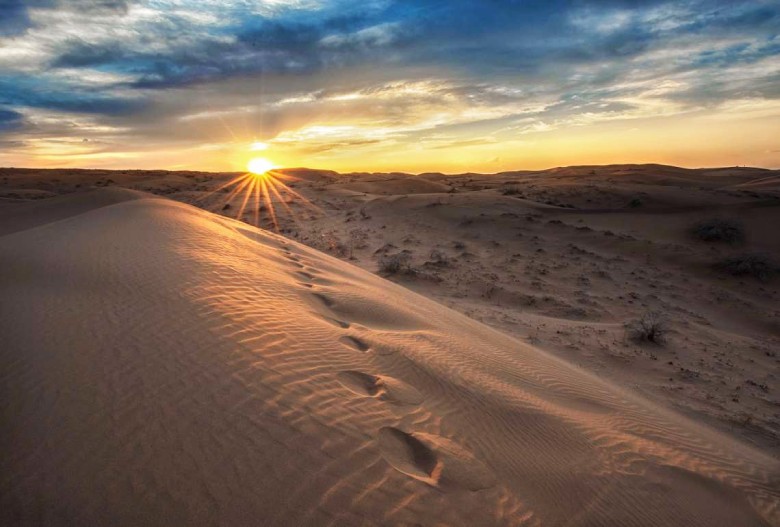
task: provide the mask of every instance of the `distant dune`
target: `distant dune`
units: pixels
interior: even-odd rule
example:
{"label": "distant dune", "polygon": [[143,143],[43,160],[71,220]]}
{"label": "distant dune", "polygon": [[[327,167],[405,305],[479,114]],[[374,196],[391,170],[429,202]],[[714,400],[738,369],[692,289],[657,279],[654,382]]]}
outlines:
{"label": "distant dune", "polygon": [[[351,264],[275,234],[177,202],[119,188],[80,192],[97,184],[84,182],[71,196],[11,203],[0,209],[0,318],[3,418],[0,470],[0,523],[7,525],[500,525],[741,526],[780,525],[780,463],[772,456],[669,410],[570,363]],[[433,209],[449,222],[446,205],[430,205],[449,195],[462,200],[449,209],[458,221],[481,222],[530,203],[486,189],[460,193],[452,182],[453,193],[427,198],[413,195],[417,182],[401,201],[410,219]],[[360,195],[353,221],[396,230],[382,210],[398,201]],[[322,209],[352,200],[346,179],[320,202]],[[549,229],[574,229],[576,216],[558,205],[547,205],[570,227],[553,224]],[[192,200],[205,178],[190,190],[158,190]],[[467,236],[470,223],[455,231],[475,248],[483,242]],[[647,197],[648,207],[665,204],[663,192]],[[481,234],[506,228],[492,222]],[[136,176],[111,176],[116,185]],[[593,206],[607,209],[614,195]],[[421,227],[412,234],[430,236]]]}

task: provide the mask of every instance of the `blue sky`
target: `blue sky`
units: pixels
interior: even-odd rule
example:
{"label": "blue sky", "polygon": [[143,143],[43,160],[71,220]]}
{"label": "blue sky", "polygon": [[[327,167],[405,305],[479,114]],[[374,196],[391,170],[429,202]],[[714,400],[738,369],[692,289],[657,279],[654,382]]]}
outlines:
{"label": "blue sky", "polygon": [[687,165],[738,164],[780,166],[780,125],[780,5],[777,1],[533,0],[239,0],[0,0],[0,165],[237,169],[262,144],[262,150],[278,164],[317,166],[347,170],[492,170],[600,162],[674,162]]}

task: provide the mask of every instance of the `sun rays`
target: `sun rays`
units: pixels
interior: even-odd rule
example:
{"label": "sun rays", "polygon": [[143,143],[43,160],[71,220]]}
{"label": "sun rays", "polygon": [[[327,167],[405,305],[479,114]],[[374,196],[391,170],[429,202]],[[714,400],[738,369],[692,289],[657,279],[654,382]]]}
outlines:
{"label": "sun rays", "polygon": [[248,162],[247,167],[248,171],[254,174],[259,175],[264,175],[277,167],[273,162],[265,158],[257,157],[252,159]]}
{"label": "sun rays", "polygon": [[[298,179],[274,168],[262,169],[269,165],[273,166],[267,159],[255,158],[248,163],[250,171],[235,177],[201,197],[201,202],[216,194],[224,194],[224,197],[217,199],[211,209],[259,227],[264,219],[275,230],[280,230],[280,214],[283,214],[298,225],[301,219],[294,209],[294,205],[300,205],[314,211],[321,210],[305,197],[290,187],[284,182]],[[230,211],[236,209],[235,215]]]}

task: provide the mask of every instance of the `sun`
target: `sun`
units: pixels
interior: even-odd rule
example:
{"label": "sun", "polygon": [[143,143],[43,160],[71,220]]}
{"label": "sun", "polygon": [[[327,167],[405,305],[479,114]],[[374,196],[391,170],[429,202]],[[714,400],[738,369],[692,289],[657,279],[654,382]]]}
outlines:
{"label": "sun", "polygon": [[276,165],[269,160],[261,157],[257,157],[252,159],[248,162],[247,167],[248,171],[254,174],[258,175],[262,175],[275,168],[277,168]]}

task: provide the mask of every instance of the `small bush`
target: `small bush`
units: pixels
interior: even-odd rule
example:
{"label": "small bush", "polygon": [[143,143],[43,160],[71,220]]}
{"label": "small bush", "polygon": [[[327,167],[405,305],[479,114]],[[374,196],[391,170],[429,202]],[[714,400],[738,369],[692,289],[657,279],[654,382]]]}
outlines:
{"label": "small bush", "polygon": [[716,268],[724,272],[733,276],[747,276],[755,278],[762,281],[768,280],[778,269],[768,257],[762,254],[743,254],[728,258],[716,264]]}
{"label": "small bush", "polygon": [[711,219],[702,222],[694,226],[692,230],[693,236],[697,239],[708,242],[723,242],[733,244],[744,242],[745,236],[744,227],[738,222],[732,220],[722,219]]}
{"label": "small bush", "polygon": [[638,319],[627,324],[626,329],[628,334],[632,340],[639,343],[648,342],[660,345],[664,344],[668,327],[666,318],[658,312],[648,312]]}
{"label": "small bush", "polygon": [[450,258],[443,252],[437,249],[433,249],[430,254],[430,260],[425,264],[440,267],[446,267],[450,266],[451,262]]}
{"label": "small bush", "polygon": [[638,198],[634,198],[628,203],[628,207],[631,208],[638,208],[642,206],[643,205],[643,201],[642,200]]}
{"label": "small bush", "polygon": [[392,255],[387,255],[381,258],[379,262],[379,268],[380,272],[391,275],[398,274],[406,274],[412,272],[411,265],[411,255],[406,252],[402,252]]}
{"label": "small bush", "polygon": [[511,196],[518,195],[522,197],[522,192],[516,187],[508,187],[504,189],[503,188],[502,194],[506,196]]}

